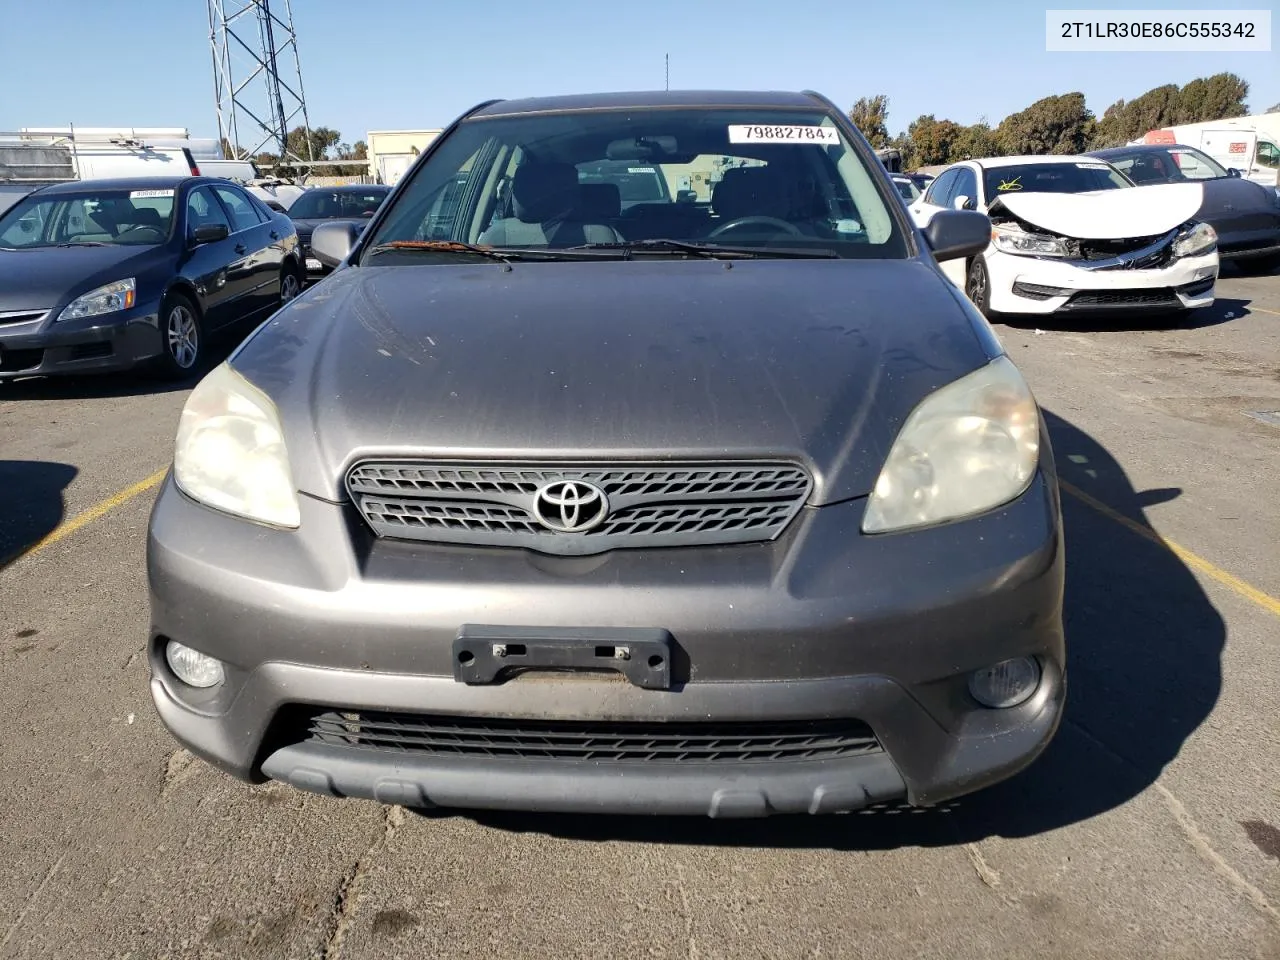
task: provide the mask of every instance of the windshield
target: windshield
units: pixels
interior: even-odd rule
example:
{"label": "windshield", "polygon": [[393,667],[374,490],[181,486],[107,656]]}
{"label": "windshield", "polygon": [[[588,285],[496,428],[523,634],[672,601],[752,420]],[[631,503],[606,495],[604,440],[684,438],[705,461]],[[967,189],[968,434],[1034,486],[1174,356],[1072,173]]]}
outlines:
{"label": "windshield", "polygon": [[69,194],[63,193],[28,196],[0,216],[0,247],[11,249],[49,247],[64,245],[153,245],[165,242],[170,234],[174,202],[174,189],[120,189]]}
{"label": "windshield", "polygon": [[1196,149],[1178,146],[1165,149],[1136,151],[1131,154],[1115,154],[1108,156],[1108,162],[1123,172],[1136,183],[1169,182],[1223,178],[1228,176],[1227,171],[1209,156]]}
{"label": "windshield", "polygon": [[916,186],[914,182],[909,179],[893,178],[893,182],[902,198],[907,201],[912,201],[920,196],[921,192]]}
{"label": "windshield", "polygon": [[[546,252],[588,245],[638,245],[659,240],[760,250],[760,254],[895,258],[907,256],[906,242],[875,176],[825,112],[810,109],[686,108],[580,111],[476,118],[462,123],[419,166],[369,243],[369,255],[385,262],[457,259],[458,248],[423,248],[422,241],[447,241],[499,248],[545,248]],[[690,255],[667,245],[664,255]]]}
{"label": "windshield", "polygon": [[289,208],[289,216],[294,219],[354,219],[371,217],[390,191],[336,191],[313,188],[300,195]]}
{"label": "windshield", "polygon": [[1101,161],[1091,163],[1071,161],[989,167],[984,172],[986,191],[989,200],[1010,192],[1031,193],[1081,193],[1133,186],[1125,177]]}

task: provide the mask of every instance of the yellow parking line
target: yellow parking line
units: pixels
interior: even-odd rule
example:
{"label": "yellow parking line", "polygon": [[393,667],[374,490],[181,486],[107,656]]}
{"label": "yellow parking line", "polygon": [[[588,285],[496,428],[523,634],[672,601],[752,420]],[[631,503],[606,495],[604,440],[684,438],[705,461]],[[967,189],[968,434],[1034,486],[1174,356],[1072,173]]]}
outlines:
{"label": "yellow parking line", "polygon": [[1150,541],[1169,550],[1191,568],[1209,577],[1276,616],[1280,616],[1280,600],[1253,586],[1187,549],[1163,537],[1149,526],[1124,515],[1065,480],[1059,480],[1062,490],[1089,506],[1096,511]]}
{"label": "yellow parking line", "polygon": [[169,468],[165,467],[147,478],[116,493],[61,524],[44,537],[29,547],[4,561],[0,561],[0,566],[4,566],[35,554],[47,547],[67,537],[137,496],[158,486],[167,474]]}
{"label": "yellow parking line", "polygon": [[1270,310],[1270,309],[1249,305],[1246,309],[1252,312],[1261,312],[1276,316],[1280,316],[1280,311]]}

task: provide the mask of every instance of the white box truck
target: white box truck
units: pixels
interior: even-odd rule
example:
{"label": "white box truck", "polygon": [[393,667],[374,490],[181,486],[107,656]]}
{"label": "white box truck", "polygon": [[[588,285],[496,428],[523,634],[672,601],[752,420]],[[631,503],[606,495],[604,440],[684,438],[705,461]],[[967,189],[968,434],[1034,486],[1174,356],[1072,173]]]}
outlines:
{"label": "white box truck", "polygon": [[1132,144],[1179,144],[1200,149],[1226,168],[1238,170],[1242,177],[1270,187],[1280,187],[1280,114],[1260,115],[1216,121],[1172,126],[1151,131]]}

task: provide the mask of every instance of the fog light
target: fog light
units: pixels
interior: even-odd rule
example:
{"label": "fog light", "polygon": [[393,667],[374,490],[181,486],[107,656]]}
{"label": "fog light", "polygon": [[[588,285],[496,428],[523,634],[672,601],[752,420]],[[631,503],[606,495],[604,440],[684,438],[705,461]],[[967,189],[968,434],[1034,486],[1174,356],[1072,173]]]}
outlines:
{"label": "fog light", "polygon": [[1032,658],[1021,657],[1000,662],[972,673],[968,685],[971,695],[983,706],[991,708],[1009,708],[1025,702],[1037,689],[1041,674],[1038,662]]}
{"label": "fog light", "polygon": [[186,684],[199,688],[208,688],[222,683],[225,677],[222,663],[218,660],[174,641],[168,641],[165,650],[167,663],[176,676]]}

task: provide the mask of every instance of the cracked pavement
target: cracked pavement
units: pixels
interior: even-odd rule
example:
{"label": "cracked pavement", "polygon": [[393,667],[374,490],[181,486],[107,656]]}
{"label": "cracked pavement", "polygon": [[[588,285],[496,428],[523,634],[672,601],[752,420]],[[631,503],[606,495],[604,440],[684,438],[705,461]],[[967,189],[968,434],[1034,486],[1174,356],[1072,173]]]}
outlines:
{"label": "cracked pavement", "polygon": [[[9,718],[0,740],[0,958],[108,958],[613,957],[749,958],[1272,958],[1280,956],[1280,617],[1070,494],[1066,495],[1070,702],[1063,728],[1046,755],[1021,777],[937,811],[887,809],[838,817],[731,822],[424,812],[316,797],[276,784],[246,787],[176,749],[149,704],[142,647],[147,630],[143,535],[152,494],[147,492],[0,572],[0,700]],[[1280,410],[1280,277],[1226,277],[1215,309],[1186,329],[1142,325],[996,328],[1046,410],[1062,475],[1076,489],[1272,596],[1280,595],[1279,429],[1244,414]],[[126,382],[0,384],[0,556],[164,466],[185,392]]]}

